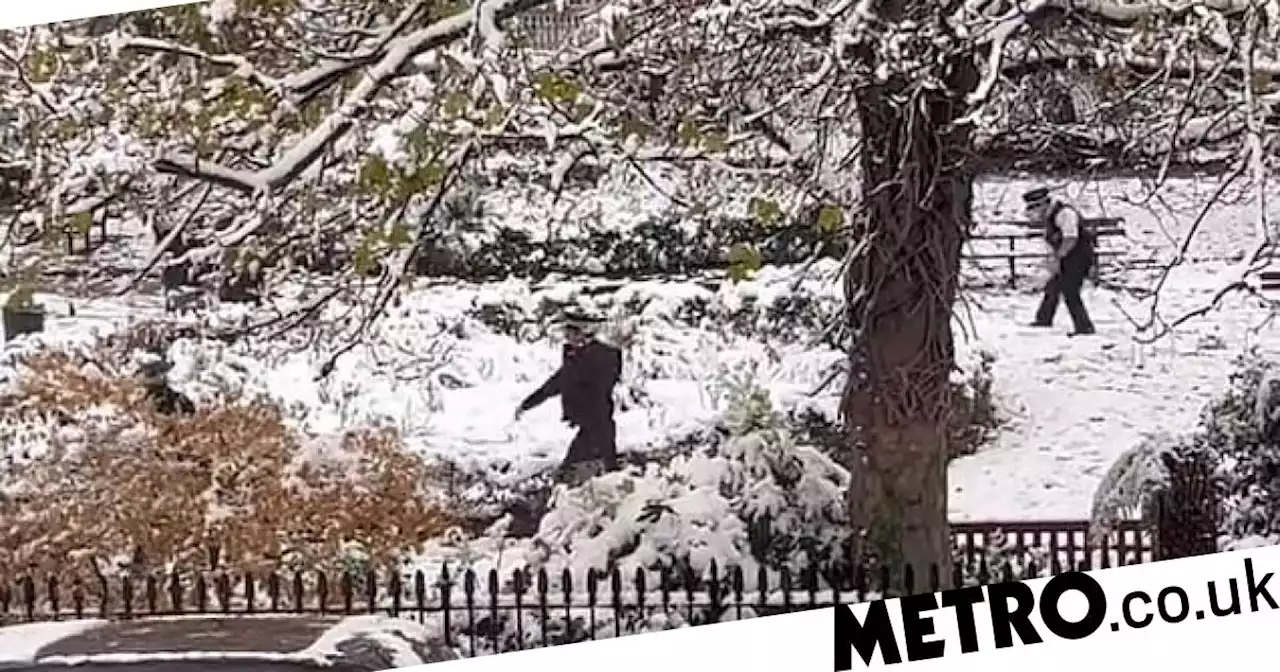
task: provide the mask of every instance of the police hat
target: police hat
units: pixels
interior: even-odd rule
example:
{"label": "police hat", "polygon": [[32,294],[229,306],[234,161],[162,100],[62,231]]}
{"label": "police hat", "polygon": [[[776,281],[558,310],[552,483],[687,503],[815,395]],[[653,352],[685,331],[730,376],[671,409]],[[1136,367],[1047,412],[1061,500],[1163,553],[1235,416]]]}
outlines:
{"label": "police hat", "polygon": [[1028,207],[1032,207],[1042,205],[1049,202],[1049,190],[1045,187],[1038,187],[1027,191],[1023,195],[1024,204]]}
{"label": "police hat", "polygon": [[564,328],[584,332],[593,330],[603,323],[604,319],[597,314],[581,309],[569,308],[562,313],[560,321]]}

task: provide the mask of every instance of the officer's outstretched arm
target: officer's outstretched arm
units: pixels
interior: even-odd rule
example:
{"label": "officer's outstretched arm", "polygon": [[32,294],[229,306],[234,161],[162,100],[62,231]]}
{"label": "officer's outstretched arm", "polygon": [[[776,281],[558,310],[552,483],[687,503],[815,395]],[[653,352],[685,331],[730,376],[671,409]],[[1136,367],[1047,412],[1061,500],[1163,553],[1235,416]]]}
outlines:
{"label": "officer's outstretched arm", "polygon": [[537,407],[551,398],[560,394],[566,374],[565,367],[562,366],[537,389],[522,401],[520,405],[520,411],[524,412]]}

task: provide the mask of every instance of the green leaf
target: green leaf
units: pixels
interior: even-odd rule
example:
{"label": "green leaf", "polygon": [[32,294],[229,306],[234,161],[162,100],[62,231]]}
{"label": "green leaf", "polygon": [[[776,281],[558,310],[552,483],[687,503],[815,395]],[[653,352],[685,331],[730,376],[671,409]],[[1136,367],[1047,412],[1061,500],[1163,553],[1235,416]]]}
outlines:
{"label": "green leaf", "polygon": [[371,154],[360,168],[358,180],[358,188],[361,193],[368,195],[384,195],[388,190],[391,183],[391,169],[382,157]]}
{"label": "green leaf", "polygon": [[560,103],[572,105],[576,103],[582,92],[581,87],[572,81],[555,74],[545,74],[538,77],[535,81],[535,89],[536,95],[545,101],[553,104]]}
{"label": "green leaf", "polygon": [[763,259],[760,253],[754,246],[743,243],[737,243],[729,250],[728,260],[730,265],[728,273],[730,278],[735,282],[750,279],[753,273],[761,268]]}
{"label": "green leaf", "polygon": [[465,93],[460,91],[454,91],[446,96],[443,102],[442,108],[446,118],[454,119],[464,117],[466,113],[471,105],[470,97]]}
{"label": "green leaf", "polygon": [[751,213],[757,220],[767,227],[775,225],[781,220],[782,216],[781,208],[775,200],[753,197],[750,202]]}
{"label": "green leaf", "polygon": [[506,119],[507,110],[501,105],[496,104],[489,107],[486,112],[484,122],[486,130],[491,130],[496,128]]}
{"label": "green leaf", "polygon": [[393,249],[397,249],[409,246],[413,243],[413,238],[408,229],[403,223],[397,223],[392,226],[384,239],[385,244]]}
{"label": "green leaf", "polygon": [[695,120],[690,117],[686,117],[682,121],[678,129],[678,134],[681,144],[686,145],[693,145],[700,139],[701,133]]}
{"label": "green leaf", "polygon": [[93,217],[91,213],[87,212],[81,212],[72,216],[70,226],[71,230],[80,235],[84,235],[88,234],[92,227],[93,223]]}
{"label": "green leaf", "polygon": [[615,140],[621,143],[626,142],[630,137],[635,136],[642,143],[648,139],[651,130],[648,124],[641,120],[633,117],[628,116],[618,126],[615,133]]}
{"label": "green leaf", "polygon": [[35,287],[27,283],[20,283],[9,296],[6,301],[6,307],[15,310],[20,310],[30,308],[34,306],[34,301]]}
{"label": "green leaf", "polygon": [[704,148],[709,151],[715,153],[720,153],[725,152],[728,148],[728,138],[727,134],[721,131],[710,131],[704,134],[703,143]]}
{"label": "green leaf", "polygon": [[374,248],[377,232],[371,232],[362,239],[353,252],[352,258],[353,268],[356,274],[363,277],[369,277],[377,275],[378,265]]}
{"label": "green leaf", "polygon": [[819,231],[825,234],[831,234],[836,232],[844,225],[844,213],[842,209],[837,206],[829,205],[822,207],[818,214],[817,220],[817,224]]}

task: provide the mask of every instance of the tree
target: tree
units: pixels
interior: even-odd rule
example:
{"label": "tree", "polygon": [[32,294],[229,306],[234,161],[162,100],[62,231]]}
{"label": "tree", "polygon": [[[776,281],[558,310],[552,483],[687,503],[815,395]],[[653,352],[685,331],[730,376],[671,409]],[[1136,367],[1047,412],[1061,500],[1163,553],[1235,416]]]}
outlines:
{"label": "tree", "polygon": [[[1272,240],[1264,212],[1267,107],[1275,102],[1277,20],[1271,6],[1251,0],[1207,0],[1181,4],[1063,0],[932,2],[917,0],[602,3],[579,39],[548,55],[521,48],[518,19],[546,4],[540,0],[490,0],[465,8],[450,2],[334,0],[319,7],[288,0],[222,2],[212,17],[191,6],[8,35],[1,54],[19,91],[19,157],[31,166],[32,201],[52,204],[24,214],[35,227],[56,227],[84,212],[115,206],[167,221],[157,230],[195,240],[181,260],[231,268],[255,259],[279,276],[307,283],[317,240],[335,241],[345,250],[340,279],[297,299],[288,314],[251,327],[279,331],[313,318],[338,295],[353,296],[361,317],[335,341],[334,358],[359,338],[407,282],[448,194],[457,184],[478,178],[487,157],[510,152],[542,166],[553,189],[584,165],[696,164],[719,174],[749,175],[764,186],[748,208],[769,223],[808,216],[848,251],[844,334],[850,344],[849,382],[844,407],[851,443],[846,462],[863,483],[850,491],[855,526],[867,529],[872,550],[886,560],[948,571],[945,454],[947,376],[954,363],[951,323],[962,244],[970,226],[971,184],[983,150],[1070,130],[1060,150],[1120,163],[1141,156],[1160,172],[1211,148],[1231,167],[1223,183],[1245,176],[1259,207],[1258,238],[1239,274],[1218,296],[1247,285]],[[1020,124],[1005,118],[1026,82],[1054,73],[1090,78],[1102,94],[1094,108]],[[110,146],[137,146],[155,156],[139,180],[134,162],[85,161]],[[1099,123],[1118,108],[1139,118],[1123,127]],[[1158,333],[1166,324],[1155,301],[1143,328]],[[748,267],[758,258],[745,249],[737,258]],[[707,209],[705,203],[684,203],[690,213]]]}

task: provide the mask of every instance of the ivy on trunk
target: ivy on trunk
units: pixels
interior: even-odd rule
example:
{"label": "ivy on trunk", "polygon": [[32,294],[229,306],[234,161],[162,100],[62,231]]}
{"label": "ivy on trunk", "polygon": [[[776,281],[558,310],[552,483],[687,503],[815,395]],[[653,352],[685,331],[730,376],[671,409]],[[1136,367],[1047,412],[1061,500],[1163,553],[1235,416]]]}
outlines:
{"label": "ivy on trunk", "polygon": [[[947,512],[947,419],[950,392],[948,382],[955,361],[951,317],[957,293],[961,247],[970,227],[972,176],[966,165],[971,141],[967,125],[954,123],[966,113],[965,96],[976,87],[977,71],[969,57],[946,55],[930,74],[939,86],[930,86],[926,77],[900,71],[859,89],[857,99],[863,146],[860,161],[863,216],[857,224],[846,280],[847,317],[852,334],[851,365],[842,408],[849,431],[855,481],[849,492],[852,524],[864,534],[862,550],[895,568],[913,566],[920,588],[935,565],[944,589],[950,576],[950,545]],[[922,0],[891,0],[880,5],[878,18],[901,25],[906,19],[946,32],[945,7]],[[941,54],[928,31],[921,30],[908,47]],[[873,73],[879,66],[868,51],[864,59]]]}

